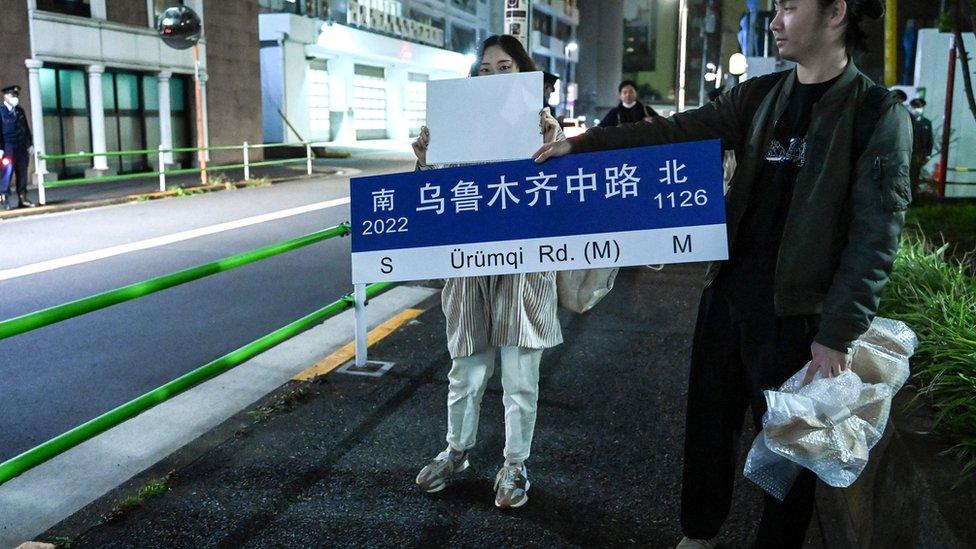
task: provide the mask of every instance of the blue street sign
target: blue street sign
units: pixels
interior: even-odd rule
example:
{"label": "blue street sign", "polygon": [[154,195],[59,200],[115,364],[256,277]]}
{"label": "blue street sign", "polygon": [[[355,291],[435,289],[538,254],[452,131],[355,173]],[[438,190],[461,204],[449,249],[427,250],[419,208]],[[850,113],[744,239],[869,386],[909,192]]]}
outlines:
{"label": "blue street sign", "polygon": [[529,160],[505,162],[351,179],[351,202],[353,281],[357,283],[496,274],[727,259],[722,159],[719,142],[714,140],[570,155],[539,164]]}

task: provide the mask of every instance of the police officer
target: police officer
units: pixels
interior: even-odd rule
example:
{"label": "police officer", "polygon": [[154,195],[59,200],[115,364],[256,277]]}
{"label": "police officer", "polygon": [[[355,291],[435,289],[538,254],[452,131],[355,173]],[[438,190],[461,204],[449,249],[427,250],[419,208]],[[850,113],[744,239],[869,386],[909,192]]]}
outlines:
{"label": "police officer", "polygon": [[19,201],[18,207],[31,207],[35,205],[27,198],[28,168],[33,149],[32,135],[24,111],[19,105],[20,86],[13,85],[2,88],[3,103],[0,107],[0,148],[3,152],[2,169],[0,173],[0,207],[10,209],[8,198],[12,177],[16,175],[16,188]]}

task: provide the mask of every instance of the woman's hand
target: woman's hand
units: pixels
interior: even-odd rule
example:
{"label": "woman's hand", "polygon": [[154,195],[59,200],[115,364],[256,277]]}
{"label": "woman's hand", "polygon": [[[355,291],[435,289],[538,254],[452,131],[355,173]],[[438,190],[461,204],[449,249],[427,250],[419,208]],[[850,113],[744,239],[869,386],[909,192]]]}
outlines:
{"label": "woman's hand", "polygon": [[422,167],[426,166],[426,154],[429,142],[430,135],[429,134],[429,129],[425,126],[421,126],[420,134],[417,139],[413,141],[412,146],[414,152],[418,160],[418,167]]}
{"label": "woman's hand", "polygon": [[540,133],[543,135],[544,143],[550,143],[554,141],[557,134],[560,129],[560,124],[551,114],[549,107],[545,107],[540,110]]}

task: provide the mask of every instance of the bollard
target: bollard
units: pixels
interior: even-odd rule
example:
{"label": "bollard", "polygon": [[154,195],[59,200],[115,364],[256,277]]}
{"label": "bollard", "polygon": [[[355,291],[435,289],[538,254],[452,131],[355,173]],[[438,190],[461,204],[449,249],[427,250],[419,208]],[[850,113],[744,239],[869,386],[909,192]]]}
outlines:
{"label": "bollard", "polygon": [[165,166],[165,160],[166,156],[164,150],[162,146],[160,146],[158,156],[159,188],[160,192],[166,192]]}
{"label": "bollard", "polygon": [[365,366],[367,358],[367,334],[366,299],[366,284],[354,284],[355,310],[355,316],[356,332],[355,337],[356,347],[355,366],[360,367]]}
{"label": "bollard", "polygon": [[307,171],[307,175],[312,175],[312,158],[311,147],[310,143],[306,142],[306,149]]}
{"label": "bollard", "polygon": [[44,184],[44,179],[45,171],[42,166],[40,156],[41,158],[41,153],[35,149],[34,154],[35,178],[36,176],[38,191],[38,200],[40,205],[46,205],[46,196]]}
{"label": "bollard", "polygon": [[245,181],[250,180],[249,150],[249,145],[246,140],[243,144],[243,150],[244,178]]}

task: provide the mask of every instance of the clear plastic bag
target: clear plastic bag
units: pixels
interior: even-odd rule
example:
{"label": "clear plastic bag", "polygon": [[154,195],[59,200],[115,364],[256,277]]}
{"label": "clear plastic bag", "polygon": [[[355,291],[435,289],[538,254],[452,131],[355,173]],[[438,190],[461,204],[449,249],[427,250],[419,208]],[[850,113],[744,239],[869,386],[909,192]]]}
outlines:
{"label": "clear plastic bag", "polygon": [[755,439],[745,462],[744,475],[778,499],[783,500],[803,467],[811,470],[827,484],[837,487],[849,487],[859,476],[867,464],[870,450],[881,439],[888,419],[892,396],[908,378],[908,360],[917,345],[916,335],[903,323],[878,317],[864,336],[855,342],[851,368],[836,377],[824,378],[818,373],[807,386],[802,385],[809,364],[784,383],[778,391],[765,390],[767,410],[763,420],[764,429]]}

